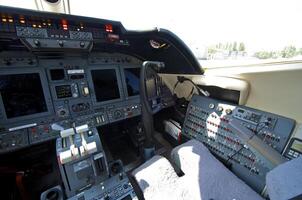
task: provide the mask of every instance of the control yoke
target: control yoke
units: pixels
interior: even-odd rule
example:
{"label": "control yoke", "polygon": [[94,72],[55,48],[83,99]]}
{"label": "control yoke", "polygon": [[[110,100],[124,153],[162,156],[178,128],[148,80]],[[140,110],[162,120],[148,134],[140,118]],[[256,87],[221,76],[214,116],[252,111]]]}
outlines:
{"label": "control yoke", "polygon": [[147,160],[153,156],[155,150],[153,142],[153,133],[154,129],[153,124],[153,114],[157,113],[161,109],[160,89],[159,84],[160,86],[160,80],[157,74],[158,71],[165,66],[163,62],[145,61],[142,66],[140,73],[140,96],[142,107],[142,121],[144,129],[145,137],[146,137],[144,145],[144,159]]}

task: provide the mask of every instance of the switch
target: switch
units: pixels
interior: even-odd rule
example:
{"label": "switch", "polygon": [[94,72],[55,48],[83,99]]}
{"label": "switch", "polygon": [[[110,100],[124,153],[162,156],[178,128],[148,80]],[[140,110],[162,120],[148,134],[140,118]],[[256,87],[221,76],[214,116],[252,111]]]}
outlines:
{"label": "switch", "polygon": [[60,47],[63,47],[64,46],[64,42],[61,40],[60,39],[58,43]]}
{"label": "switch", "polygon": [[89,89],[86,85],[85,88],[84,86],[82,92],[84,96],[90,95],[89,94]]}
{"label": "switch", "polygon": [[85,42],[80,42],[80,46],[81,48],[85,47]]}
{"label": "switch", "polygon": [[124,176],[123,178],[123,173],[119,173],[119,180],[123,180]]}
{"label": "switch", "polygon": [[35,41],[34,39],[34,43],[36,46],[40,46],[40,42],[37,38]]}

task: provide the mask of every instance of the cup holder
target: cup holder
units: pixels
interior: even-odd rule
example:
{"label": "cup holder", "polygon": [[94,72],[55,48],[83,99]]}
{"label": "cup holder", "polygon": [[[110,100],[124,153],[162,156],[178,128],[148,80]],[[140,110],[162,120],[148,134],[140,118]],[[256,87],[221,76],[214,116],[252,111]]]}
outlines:
{"label": "cup holder", "polygon": [[40,197],[40,200],[63,200],[63,194],[61,186],[56,186],[54,187],[49,189],[43,192]]}

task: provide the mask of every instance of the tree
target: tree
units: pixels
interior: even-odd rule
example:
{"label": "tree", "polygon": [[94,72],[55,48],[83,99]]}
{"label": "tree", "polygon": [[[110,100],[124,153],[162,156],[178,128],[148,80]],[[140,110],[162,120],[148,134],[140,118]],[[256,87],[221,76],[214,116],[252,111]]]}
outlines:
{"label": "tree", "polygon": [[217,51],[215,47],[211,46],[207,48],[209,49],[206,51],[210,54],[215,54]]}
{"label": "tree", "polygon": [[222,49],[223,47],[222,43],[219,43],[218,46],[219,49]]}
{"label": "tree", "polygon": [[238,50],[241,51],[245,51],[245,46],[243,42],[242,41],[239,45],[239,46]]}
{"label": "tree", "polygon": [[284,58],[290,58],[295,56],[299,53],[295,50],[297,50],[296,47],[291,45],[291,46],[284,47],[284,48],[281,52],[281,56]]}
{"label": "tree", "polygon": [[273,54],[272,52],[264,51],[258,51],[260,52],[256,52],[254,56],[260,59],[265,59],[272,58]]}
{"label": "tree", "polygon": [[228,48],[229,51],[232,51],[233,48],[232,43],[229,43]]}
{"label": "tree", "polygon": [[233,51],[237,51],[237,42],[234,42],[233,45],[232,49]]}

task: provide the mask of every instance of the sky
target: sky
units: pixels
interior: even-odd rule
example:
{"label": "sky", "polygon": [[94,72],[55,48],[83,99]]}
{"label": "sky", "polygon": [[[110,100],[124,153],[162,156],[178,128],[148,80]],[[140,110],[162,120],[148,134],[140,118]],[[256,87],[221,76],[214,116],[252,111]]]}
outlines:
{"label": "sky", "polygon": [[[128,29],[140,30],[158,27],[168,29],[176,34],[188,45],[192,48],[203,48],[210,45],[235,41],[240,42],[244,42],[248,51],[273,50],[281,50],[284,46],[293,45],[297,47],[302,47],[302,28],[300,27],[302,16],[302,0],[196,0],[106,0],[70,0],[71,13],[78,15],[89,16],[120,21]],[[35,9],[34,0],[0,0],[0,4],[5,5],[18,6]]]}

